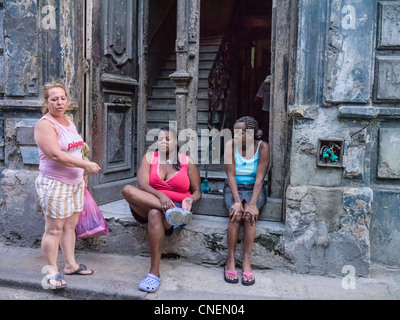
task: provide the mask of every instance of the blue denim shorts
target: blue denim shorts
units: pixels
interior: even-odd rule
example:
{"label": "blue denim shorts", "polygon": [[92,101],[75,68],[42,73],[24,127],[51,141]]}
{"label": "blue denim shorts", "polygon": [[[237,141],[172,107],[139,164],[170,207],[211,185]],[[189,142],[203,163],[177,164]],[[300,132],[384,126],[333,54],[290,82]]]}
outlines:
{"label": "blue denim shorts", "polygon": [[[237,186],[240,199],[243,204],[244,200],[245,202],[250,203],[253,194],[254,184],[238,184]],[[225,207],[229,211],[231,207],[234,203],[235,202],[228,184],[226,180],[223,191]],[[266,202],[266,188],[264,184],[261,191],[261,192],[257,200],[257,209],[260,211],[265,204]]]}

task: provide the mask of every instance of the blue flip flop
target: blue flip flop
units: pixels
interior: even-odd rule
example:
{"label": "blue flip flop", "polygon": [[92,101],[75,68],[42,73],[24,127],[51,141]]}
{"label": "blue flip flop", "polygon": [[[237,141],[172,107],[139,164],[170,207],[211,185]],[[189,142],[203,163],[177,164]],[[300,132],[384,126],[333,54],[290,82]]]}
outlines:
{"label": "blue flip flop", "polygon": [[151,293],[156,291],[158,289],[161,282],[161,279],[154,275],[150,273],[149,273],[144,280],[141,281],[139,285],[139,289],[142,291],[149,292]]}
{"label": "blue flip flop", "polygon": [[59,273],[47,279],[47,284],[49,289],[56,290],[63,289],[67,287],[67,284],[62,284],[58,286],[50,283],[52,282],[49,281],[54,281],[62,283],[65,279],[64,280],[64,275],[61,273]]}

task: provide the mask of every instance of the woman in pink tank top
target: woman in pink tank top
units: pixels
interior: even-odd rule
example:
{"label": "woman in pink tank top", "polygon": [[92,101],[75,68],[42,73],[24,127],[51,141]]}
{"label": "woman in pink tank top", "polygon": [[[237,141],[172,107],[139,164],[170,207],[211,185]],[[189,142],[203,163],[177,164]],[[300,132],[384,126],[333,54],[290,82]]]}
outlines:
{"label": "woman in pink tank top", "polygon": [[45,215],[45,230],[41,244],[43,254],[48,266],[47,284],[49,288],[54,289],[66,288],[66,284],[63,274],[58,271],[57,264],[58,249],[61,246],[65,264],[64,269],[64,274],[73,274],[90,275],[94,271],[87,269],[86,265],[76,263],[74,255],[76,234],[75,236],[75,228],[79,218],[79,214],[83,209],[83,195],[85,184],[83,180],[83,173],[94,174],[99,172],[100,168],[96,163],[83,160],[81,152],[84,142],[82,138],[78,133],[74,124],[64,116],[68,106],[65,87],[61,84],[53,84],[45,87],[44,96],[45,96],[43,116],[36,125],[34,131],[35,140],[39,148],[39,156],[40,160],[39,175],[35,183],[41,206]]}
{"label": "woman in pink tank top", "polygon": [[166,217],[167,210],[177,207],[190,211],[194,203],[201,199],[201,181],[199,171],[197,167],[188,156],[177,152],[177,136],[174,130],[170,128],[163,128],[159,130],[157,145],[159,151],[153,152],[149,152],[143,156],[137,177],[139,188],[129,185],[125,186],[122,191],[125,200],[129,203],[132,214],[137,222],[144,224],[148,223],[149,242],[151,254],[151,265],[149,273],[143,281],[139,284],[139,289],[150,292],[154,292],[158,287],[161,281],[159,268],[160,264],[163,241],[164,237],[172,235],[177,228],[168,223]]}

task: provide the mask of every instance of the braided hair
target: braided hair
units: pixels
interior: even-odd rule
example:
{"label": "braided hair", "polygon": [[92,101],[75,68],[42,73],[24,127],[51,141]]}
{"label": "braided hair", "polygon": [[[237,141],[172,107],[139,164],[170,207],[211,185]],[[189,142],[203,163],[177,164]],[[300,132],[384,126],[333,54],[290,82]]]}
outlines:
{"label": "braided hair", "polygon": [[263,131],[260,129],[259,129],[257,120],[250,116],[245,116],[240,118],[234,123],[245,123],[246,130],[254,130],[254,138],[257,140],[261,140],[261,139],[263,135]]}

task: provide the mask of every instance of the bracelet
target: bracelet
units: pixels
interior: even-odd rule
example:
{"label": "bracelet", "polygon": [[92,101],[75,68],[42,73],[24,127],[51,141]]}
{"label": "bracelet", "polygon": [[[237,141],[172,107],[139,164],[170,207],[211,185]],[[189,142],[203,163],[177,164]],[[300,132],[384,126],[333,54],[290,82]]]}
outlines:
{"label": "bracelet", "polygon": [[251,202],[248,203],[257,207],[257,205],[255,203]]}

